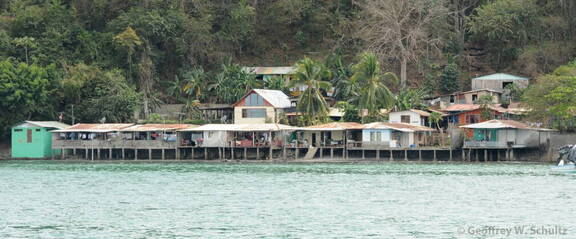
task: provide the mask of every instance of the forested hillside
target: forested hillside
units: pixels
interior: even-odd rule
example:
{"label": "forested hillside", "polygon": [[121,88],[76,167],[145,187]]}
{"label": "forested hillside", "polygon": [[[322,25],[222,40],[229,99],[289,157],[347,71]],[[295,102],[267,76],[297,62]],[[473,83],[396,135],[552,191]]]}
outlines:
{"label": "forested hillside", "polygon": [[[392,72],[399,76],[401,84],[388,86],[395,92],[408,88],[425,88],[428,94],[444,93],[469,87],[469,77],[499,71],[532,77],[547,73],[576,57],[576,1],[565,0],[259,0],[0,0],[0,124],[4,128],[23,119],[55,120],[61,114],[69,122],[73,104],[77,120],[95,122],[105,118],[109,122],[130,120],[134,110],[139,109],[146,115],[155,106],[162,103],[188,103],[192,100],[230,103],[238,93],[262,83],[254,82],[241,72],[239,66],[280,66],[293,65],[302,58],[309,57],[325,64],[333,72],[328,76],[334,85],[345,87],[341,80],[351,77],[352,66],[358,62],[362,53],[371,51],[378,57],[383,72]],[[274,82],[267,82],[265,87],[276,88]],[[340,100],[345,100],[346,94],[341,95]]]}

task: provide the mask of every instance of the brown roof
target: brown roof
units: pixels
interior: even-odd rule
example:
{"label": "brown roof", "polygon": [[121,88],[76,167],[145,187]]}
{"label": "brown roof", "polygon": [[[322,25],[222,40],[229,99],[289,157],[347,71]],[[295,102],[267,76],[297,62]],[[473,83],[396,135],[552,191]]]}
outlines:
{"label": "brown roof", "polygon": [[125,128],[126,128],[131,126],[135,124],[127,123],[120,123],[98,124],[89,124],[79,123],[67,128],[61,130],[51,131],[54,132],[105,132],[118,131]]}
{"label": "brown roof", "polygon": [[436,131],[430,127],[401,123],[379,122],[375,122],[373,123],[365,124],[364,127],[366,129],[391,129],[401,131],[409,132],[428,131]]}
{"label": "brown roof", "polygon": [[461,111],[468,111],[475,110],[480,108],[480,105],[470,104],[453,104],[441,110],[444,111],[450,112]]}
{"label": "brown roof", "polygon": [[183,124],[147,124],[143,125],[134,125],[134,126],[123,129],[120,131],[126,131],[133,132],[138,131],[142,132],[151,131],[174,131],[176,130],[189,128],[189,127],[193,125]]}
{"label": "brown roof", "polygon": [[320,129],[318,130],[325,129],[330,129],[334,130],[338,129],[340,130],[353,129],[362,129],[364,126],[362,124],[354,122],[331,122],[333,123],[328,123],[319,125],[315,125],[306,127],[306,129]]}

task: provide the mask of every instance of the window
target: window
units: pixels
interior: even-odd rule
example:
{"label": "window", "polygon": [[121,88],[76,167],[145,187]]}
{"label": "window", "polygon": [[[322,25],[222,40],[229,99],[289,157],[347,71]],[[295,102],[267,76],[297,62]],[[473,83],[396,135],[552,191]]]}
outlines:
{"label": "window", "polygon": [[411,122],[410,115],[402,115],[401,118],[401,123],[407,123],[409,124]]}
{"label": "window", "polygon": [[22,132],[22,129],[14,129],[15,132]]}
{"label": "window", "polygon": [[476,102],[478,99],[478,95],[476,94],[472,94],[472,102]]}
{"label": "window", "polygon": [[266,109],[242,109],[242,117],[245,118],[266,118]]}
{"label": "window", "polygon": [[247,96],[245,100],[245,105],[248,106],[264,106],[264,99],[259,95],[255,93],[253,93]]}
{"label": "window", "polygon": [[42,130],[40,129],[35,129],[36,132],[40,132]]}
{"label": "window", "polygon": [[455,96],[454,95],[450,95],[450,100],[449,98],[450,103],[455,103]]}
{"label": "window", "polygon": [[509,85],[513,85],[513,82],[503,82],[502,85],[502,89],[506,89]]}
{"label": "window", "polygon": [[479,123],[480,121],[480,115],[476,114],[472,114],[474,115],[466,115],[466,124],[468,124]]}
{"label": "window", "polygon": [[381,141],[381,132],[370,132],[370,141],[377,142]]}

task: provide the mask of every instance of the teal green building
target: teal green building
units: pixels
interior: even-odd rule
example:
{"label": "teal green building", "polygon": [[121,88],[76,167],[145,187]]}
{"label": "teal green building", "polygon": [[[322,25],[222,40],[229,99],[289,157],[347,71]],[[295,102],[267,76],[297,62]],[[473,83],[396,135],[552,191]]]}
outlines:
{"label": "teal green building", "polygon": [[59,150],[52,150],[52,134],[50,131],[58,129],[63,129],[69,127],[69,125],[60,122],[52,121],[26,121],[16,126],[12,127],[11,134],[11,158],[30,158],[35,159],[48,158],[60,154]]}

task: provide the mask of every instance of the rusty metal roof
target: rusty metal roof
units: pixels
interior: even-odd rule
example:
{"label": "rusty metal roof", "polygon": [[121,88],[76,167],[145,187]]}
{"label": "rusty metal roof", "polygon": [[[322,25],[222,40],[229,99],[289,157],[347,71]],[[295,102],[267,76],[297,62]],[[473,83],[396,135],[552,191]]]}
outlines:
{"label": "rusty metal roof", "polygon": [[333,123],[329,123],[318,125],[309,126],[305,128],[302,129],[304,130],[338,130],[359,129],[363,129],[364,126],[362,124],[354,122],[331,122]]}
{"label": "rusty metal roof", "polygon": [[63,122],[53,121],[23,121],[25,122],[21,124],[16,127],[24,127],[33,126],[37,127],[48,128],[63,129],[69,127],[70,127],[70,125],[62,123]]}
{"label": "rusty metal roof", "polygon": [[424,126],[420,126],[403,123],[378,122],[374,122],[374,123],[365,124],[364,127],[366,129],[390,129],[405,132],[430,132],[435,131],[435,130],[429,127]]}
{"label": "rusty metal roof", "polygon": [[450,112],[463,111],[468,111],[475,110],[480,108],[480,105],[470,104],[453,104],[441,110],[444,111]]}
{"label": "rusty metal roof", "polygon": [[80,123],[64,129],[52,131],[53,132],[109,132],[118,131],[125,128],[135,125],[131,123],[120,123],[98,124],[88,124]]}
{"label": "rusty metal roof", "polygon": [[246,132],[269,131],[289,130],[293,130],[298,129],[291,126],[280,124],[268,123],[263,124],[208,124],[204,125],[194,128],[190,128],[179,130],[183,132],[192,131],[220,131],[241,132]]}
{"label": "rusty metal roof", "polygon": [[186,129],[192,127],[198,127],[194,125],[182,124],[145,124],[143,125],[136,125],[126,128],[125,128],[120,131],[127,132],[141,132],[160,131],[174,131],[182,129]]}

